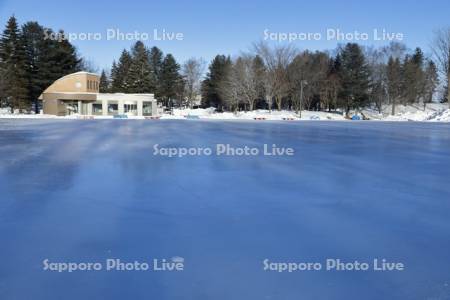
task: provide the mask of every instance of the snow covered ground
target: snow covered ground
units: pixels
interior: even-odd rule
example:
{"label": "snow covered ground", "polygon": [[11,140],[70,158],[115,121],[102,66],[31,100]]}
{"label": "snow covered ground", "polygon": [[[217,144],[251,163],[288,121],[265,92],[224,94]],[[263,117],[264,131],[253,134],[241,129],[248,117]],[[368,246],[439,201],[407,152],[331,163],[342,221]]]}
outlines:
{"label": "snow covered ground", "polygon": [[[225,120],[253,120],[257,119],[264,120],[300,120],[299,116],[293,111],[275,111],[270,112],[267,110],[257,110],[246,112],[238,112],[234,113],[230,112],[216,113],[214,108],[209,108],[207,109],[175,109],[172,115],[166,114],[162,115],[161,119],[187,119],[191,118]],[[301,120],[344,120],[343,116],[335,113],[319,112],[303,111]]]}
{"label": "snow covered ground", "polygon": [[363,113],[372,120],[395,121],[431,121],[435,122],[437,121],[446,122],[450,122],[450,115],[449,108],[448,104],[433,103],[431,104],[427,104],[425,110],[422,105],[408,105],[410,106],[398,105],[396,107],[396,114],[393,116],[391,115],[392,107],[391,105],[387,105],[383,107],[381,115],[377,110],[364,109]]}
{"label": "snow covered ground", "polygon": [[[346,120],[342,114],[334,112],[316,111],[303,111],[301,117],[293,111],[280,111],[256,110],[248,112],[239,112],[233,113],[229,112],[217,113],[214,108],[208,108],[206,109],[175,109],[172,114],[162,114],[160,119],[201,119],[224,120],[284,120],[288,121],[305,120],[323,120],[342,121]],[[389,105],[384,106],[381,114],[375,109],[363,109],[362,113],[371,120],[384,121],[414,121],[423,122],[427,121],[436,122],[450,122],[450,112],[448,104],[433,103],[427,105],[425,110],[422,105],[411,105],[407,106],[399,105],[396,108],[396,113],[393,117],[391,114],[392,107]],[[52,115],[36,114],[10,114],[8,109],[0,109],[0,118],[55,118],[74,119],[85,118],[84,116],[74,115],[62,117],[57,117]],[[110,119],[113,117],[94,116],[95,119]],[[144,119],[144,117],[129,116],[128,119]]]}

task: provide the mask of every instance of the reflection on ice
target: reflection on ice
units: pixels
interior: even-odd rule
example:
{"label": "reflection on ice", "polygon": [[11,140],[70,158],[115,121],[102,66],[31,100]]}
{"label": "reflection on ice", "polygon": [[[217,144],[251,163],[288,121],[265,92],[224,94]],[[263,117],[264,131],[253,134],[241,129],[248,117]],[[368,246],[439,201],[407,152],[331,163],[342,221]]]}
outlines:
{"label": "reflection on ice", "polygon": [[[411,299],[438,298],[450,294],[448,271],[450,240],[450,155],[450,126],[445,124],[314,122],[258,122],[98,120],[0,120],[0,254],[4,259],[0,268],[0,299],[92,298],[219,299],[291,299],[308,298],[329,299],[341,294],[350,299],[364,295],[365,299]],[[42,261],[103,261],[109,258],[127,261],[171,258],[180,256],[184,259],[184,270],[177,274],[148,272],[51,274],[42,271]],[[326,272],[283,274],[264,272],[262,261],[267,258],[273,261],[295,261],[314,262],[329,259],[400,262],[405,265],[405,271],[382,273]],[[219,156],[168,157],[151,155],[155,144],[167,147],[213,147],[217,144],[244,145],[261,148],[264,144],[295,148],[294,156]]]}

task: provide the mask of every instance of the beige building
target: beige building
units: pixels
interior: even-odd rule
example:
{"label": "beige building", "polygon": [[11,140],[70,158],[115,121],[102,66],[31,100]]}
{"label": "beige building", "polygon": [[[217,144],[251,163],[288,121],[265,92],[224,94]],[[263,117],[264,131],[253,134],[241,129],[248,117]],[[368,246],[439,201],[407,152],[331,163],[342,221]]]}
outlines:
{"label": "beige building", "polygon": [[99,93],[99,81],[100,77],[96,74],[85,72],[79,72],[67,75],[57,80],[42,93],[39,99],[43,101],[43,108],[44,114],[48,114],[62,116],[75,114],[84,115],[112,116],[116,115],[137,116],[153,116],[157,114],[157,104],[153,94],[134,94],[112,93]]}

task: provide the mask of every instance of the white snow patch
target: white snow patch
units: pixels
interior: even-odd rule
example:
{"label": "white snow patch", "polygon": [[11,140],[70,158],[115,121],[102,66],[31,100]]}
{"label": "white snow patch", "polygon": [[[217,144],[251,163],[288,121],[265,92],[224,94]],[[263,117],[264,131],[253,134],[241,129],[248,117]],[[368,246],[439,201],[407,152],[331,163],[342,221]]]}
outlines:
{"label": "white snow patch", "polygon": [[[324,120],[341,121],[346,120],[342,112],[302,111],[301,116],[293,111],[257,110],[247,112],[241,111],[233,113],[231,112],[216,112],[216,108],[208,108],[206,109],[174,109],[172,114],[162,114],[160,119],[200,119],[223,120],[254,120],[259,121],[270,120],[275,121]],[[371,120],[386,121],[421,121],[444,122],[450,122],[450,112],[448,104],[430,103],[424,109],[422,105],[410,105],[406,106],[400,105],[396,106],[396,114],[391,116],[391,105],[383,106],[381,113],[376,109],[364,109],[360,112]],[[25,118],[29,119],[42,118],[49,118],[53,119],[57,118],[66,119],[112,119],[112,116],[89,116],[73,115],[61,117],[52,115],[38,114],[11,114],[9,108],[2,108],[0,111],[0,118]],[[145,119],[145,117],[132,116],[128,116],[128,119]],[[352,112],[351,115],[360,113]]]}
{"label": "white snow patch", "polygon": [[187,119],[191,118],[225,120],[284,120],[288,121],[303,120],[344,120],[344,117],[340,114],[324,112],[307,111],[303,111],[301,118],[294,111],[279,111],[257,110],[245,112],[241,111],[233,113],[231,112],[216,113],[214,108],[208,108],[206,109],[174,109],[173,114],[163,114],[161,119]]}

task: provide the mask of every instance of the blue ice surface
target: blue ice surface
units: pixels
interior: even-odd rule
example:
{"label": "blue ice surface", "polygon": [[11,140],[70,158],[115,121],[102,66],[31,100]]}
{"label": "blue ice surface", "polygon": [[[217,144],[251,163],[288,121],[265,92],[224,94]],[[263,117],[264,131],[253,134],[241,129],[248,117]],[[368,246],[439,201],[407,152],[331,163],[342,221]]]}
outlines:
{"label": "blue ice surface", "polygon": [[[429,123],[337,122],[270,122],[110,120],[18,120],[0,120],[0,299],[377,299],[450,299],[450,125]],[[55,272],[43,270],[43,259],[53,262],[102,262],[109,258],[145,262],[176,256],[185,258],[184,272],[138,271]],[[172,158],[153,155],[153,146],[170,147],[214,147],[218,143],[261,148],[264,143],[295,148],[295,156],[286,157],[237,157],[211,156]],[[273,262],[323,262],[329,258],[338,258],[345,262],[371,262],[375,258],[404,263],[406,270],[393,272],[355,271],[276,272],[263,270],[263,259]]]}

